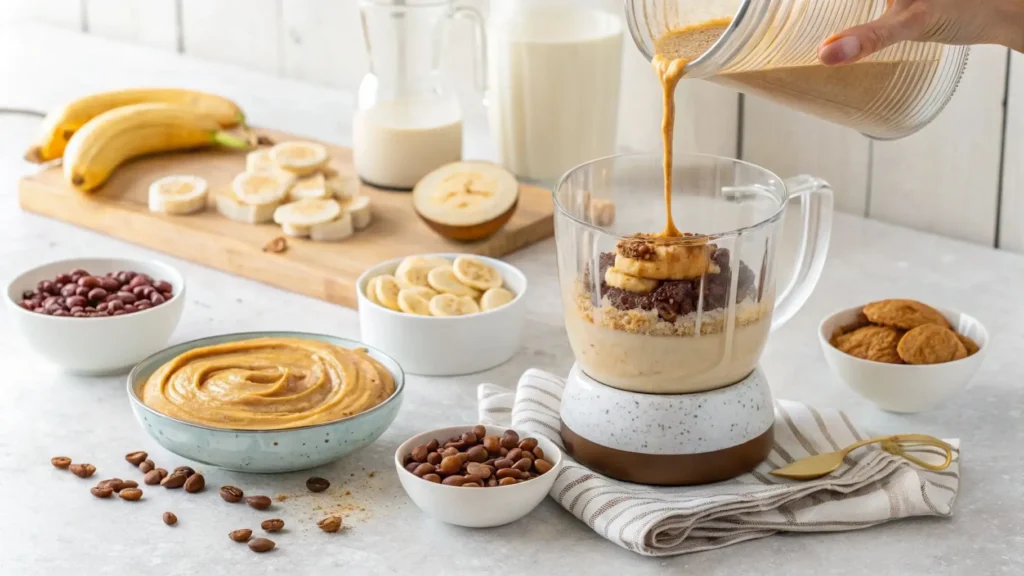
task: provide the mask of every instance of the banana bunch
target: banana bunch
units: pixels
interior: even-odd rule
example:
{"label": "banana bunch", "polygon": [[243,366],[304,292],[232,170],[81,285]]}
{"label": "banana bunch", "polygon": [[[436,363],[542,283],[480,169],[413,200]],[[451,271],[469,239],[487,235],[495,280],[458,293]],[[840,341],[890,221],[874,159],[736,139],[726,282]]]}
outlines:
{"label": "banana bunch", "polygon": [[390,309],[416,315],[441,317],[469,315],[492,310],[505,305],[515,299],[515,295],[503,286],[503,279],[497,270],[480,260],[467,256],[459,256],[453,262],[441,257],[412,256],[402,261],[393,275],[383,275],[370,278],[364,293],[371,302]]}
{"label": "banana bunch", "polygon": [[91,95],[74,101],[54,110],[46,116],[39,136],[24,155],[27,160],[40,163],[63,158],[65,177],[74,188],[86,192],[94,190],[103,184],[121,163],[141,155],[208,146],[219,144],[234,147],[247,147],[247,140],[227,133],[224,129],[240,125],[245,117],[236,104],[220,96],[181,89],[132,89]]}

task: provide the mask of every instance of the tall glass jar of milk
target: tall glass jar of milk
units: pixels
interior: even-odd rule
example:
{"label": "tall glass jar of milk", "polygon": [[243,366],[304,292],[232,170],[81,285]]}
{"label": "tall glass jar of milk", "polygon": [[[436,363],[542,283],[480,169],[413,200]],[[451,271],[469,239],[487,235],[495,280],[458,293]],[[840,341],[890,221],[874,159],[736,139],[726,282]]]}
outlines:
{"label": "tall glass jar of milk", "polygon": [[359,87],[357,109],[353,121],[353,158],[356,171],[364,182],[381,188],[410,189],[425,175],[444,164],[461,160],[463,131],[462,114],[457,97],[444,76],[441,56],[450,23],[453,18],[462,18],[472,21],[477,30],[479,84],[484,84],[485,60],[482,54],[486,43],[483,19],[473,8],[456,6],[449,0],[359,0],[364,37],[370,61],[370,70]]}
{"label": "tall glass jar of milk", "polygon": [[488,112],[499,161],[524,180],[549,184],[580,163],[615,154],[624,26],[621,17],[621,3],[596,0],[491,0],[488,30]]}

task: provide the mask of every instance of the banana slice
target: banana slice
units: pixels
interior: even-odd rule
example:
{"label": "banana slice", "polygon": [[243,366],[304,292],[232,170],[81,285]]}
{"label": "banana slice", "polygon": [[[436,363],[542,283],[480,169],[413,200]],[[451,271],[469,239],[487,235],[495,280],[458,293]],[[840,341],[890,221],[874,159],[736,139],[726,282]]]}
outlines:
{"label": "banana slice", "polygon": [[365,229],[371,222],[371,214],[369,197],[365,196],[357,196],[341,202],[343,209],[352,214],[353,222],[357,230]]}
{"label": "banana slice", "polygon": [[330,222],[338,218],[342,213],[340,206],[334,199],[306,199],[279,206],[274,213],[274,221],[279,224],[286,224],[298,227],[309,227]]}
{"label": "banana slice", "polygon": [[656,289],[659,283],[658,281],[645,278],[636,277],[622,272],[613,267],[609,267],[605,274],[605,282],[610,286],[638,294],[647,294]]}
{"label": "banana slice", "polygon": [[397,299],[398,305],[401,311],[411,314],[426,316],[431,316],[430,305],[430,301],[431,297],[426,297],[421,293],[408,289],[402,289],[399,293]]}
{"label": "banana slice", "polygon": [[337,218],[329,222],[315,225],[311,227],[309,235],[312,240],[324,242],[335,242],[344,240],[352,236],[354,232],[352,218],[349,213],[343,213]]}
{"label": "banana slice", "polygon": [[273,204],[254,205],[241,202],[232,192],[226,191],[213,196],[219,214],[231,220],[252,224],[259,224],[271,222],[277,205]]}
{"label": "banana slice", "polygon": [[329,190],[326,184],[326,180],[322,174],[315,174],[298,180],[297,180],[288,191],[289,201],[296,201],[306,199],[320,199],[331,198],[333,195]]}
{"label": "banana slice", "polygon": [[472,288],[483,291],[502,286],[502,278],[496,269],[477,259],[465,256],[459,256],[454,260],[453,267],[453,272],[460,282]]}
{"label": "banana slice", "polygon": [[647,279],[666,280],[679,280],[699,278],[706,273],[720,273],[719,267],[710,259],[715,247],[699,239],[666,239],[644,235],[638,235],[618,241],[614,269],[628,275]]}
{"label": "banana slice", "polygon": [[182,215],[197,212],[205,209],[207,201],[208,185],[204,179],[196,176],[184,175],[173,175],[158,179],[150,185],[148,193],[148,203],[150,211],[168,214]]}
{"label": "banana slice", "polygon": [[480,306],[483,311],[487,311],[495,309],[505,305],[514,300],[515,296],[511,291],[501,287],[495,287],[487,290],[482,296],[480,300]]}
{"label": "banana slice", "polygon": [[365,290],[365,295],[368,300],[373,303],[378,305],[382,305],[376,295],[376,288],[379,282],[380,278],[379,276],[368,279],[368,280]]}
{"label": "banana slice", "polygon": [[328,167],[323,172],[328,190],[339,200],[349,200],[359,196],[360,184],[358,177],[353,173],[348,173],[340,172]]}
{"label": "banana slice", "polygon": [[448,239],[462,241],[478,240],[493,235],[511,218],[517,206],[519,195],[519,185],[514,175],[500,165],[481,162],[457,162],[439,167],[421,179],[414,188],[412,196],[414,210],[435,232]]}
{"label": "banana slice", "polygon": [[439,294],[431,288],[422,286],[410,286],[412,287],[403,288],[403,291],[407,291],[412,293],[417,294],[429,301],[430,299]]}
{"label": "banana slice", "polygon": [[394,277],[389,275],[383,275],[378,277],[377,283],[375,287],[375,294],[380,304],[393,310],[400,311],[397,298],[400,292],[401,288]]}
{"label": "banana slice", "polygon": [[462,283],[454,273],[452,266],[441,266],[431,270],[428,274],[428,282],[431,288],[441,293],[451,294],[457,296],[468,296],[475,299],[480,295],[478,291]]}
{"label": "banana slice", "polygon": [[396,271],[396,279],[403,288],[408,288],[416,286],[430,288],[430,284],[428,280],[428,276],[432,268],[425,266],[407,266],[403,268],[400,265],[400,269]]}
{"label": "banana slice", "polygon": [[396,277],[400,277],[404,269],[412,266],[428,268],[428,271],[441,266],[451,266],[452,262],[443,257],[431,256],[411,256],[404,259],[399,265],[396,271]]}
{"label": "banana slice", "polygon": [[268,172],[272,172],[275,167],[270,155],[269,149],[263,148],[248,153],[246,157],[246,171],[251,173]]}
{"label": "banana slice", "polygon": [[306,238],[310,236],[311,232],[311,227],[307,226],[302,226],[287,224],[281,224],[282,231],[288,236],[300,238]]}
{"label": "banana slice", "polygon": [[269,152],[271,160],[276,167],[301,176],[309,175],[320,171],[329,161],[327,149],[321,144],[310,142],[293,141],[281,143],[272,147]]}
{"label": "banana slice", "polygon": [[432,298],[429,303],[429,310],[432,316],[442,317],[461,316],[476,313],[480,311],[479,307],[473,299],[465,296],[461,297],[446,292],[445,294],[440,294]]}
{"label": "banana slice", "polygon": [[246,172],[237,175],[232,182],[232,191],[236,199],[242,203],[259,206],[270,205],[277,205],[284,201],[291,183],[272,173],[267,172],[253,173]]}

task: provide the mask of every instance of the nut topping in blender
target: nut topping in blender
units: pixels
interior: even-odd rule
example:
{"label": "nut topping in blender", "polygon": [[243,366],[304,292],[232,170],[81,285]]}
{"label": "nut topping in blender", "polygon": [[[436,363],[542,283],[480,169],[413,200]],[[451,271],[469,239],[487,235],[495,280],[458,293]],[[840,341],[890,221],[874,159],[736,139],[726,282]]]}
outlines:
{"label": "nut topping in blender", "polygon": [[615,269],[622,273],[637,277],[658,280],[680,280],[698,278],[707,273],[719,273],[718,266],[712,261],[711,257],[716,247],[712,244],[708,244],[706,238],[688,234],[681,237],[670,237],[639,234],[620,240],[616,248]]}

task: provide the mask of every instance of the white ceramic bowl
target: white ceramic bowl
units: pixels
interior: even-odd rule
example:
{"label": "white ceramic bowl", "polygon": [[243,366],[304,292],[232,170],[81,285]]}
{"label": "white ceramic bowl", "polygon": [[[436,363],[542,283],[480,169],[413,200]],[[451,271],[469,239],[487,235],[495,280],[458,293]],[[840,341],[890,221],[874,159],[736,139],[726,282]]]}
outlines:
{"label": "white ceramic bowl", "polygon": [[850,388],[885,411],[900,413],[915,413],[933,409],[966,389],[982,364],[987,351],[989,336],[982,323],[969,315],[942,308],[937,308],[949,321],[954,330],[973,339],[980,348],[977,353],[959,361],[932,365],[903,365],[882,363],[861,359],[845,353],[832,346],[830,340],[837,329],[857,322],[862,306],[836,312],[823,320],[819,328],[819,339],[828,365]]}
{"label": "white ceramic bowl", "polygon": [[[126,371],[143,359],[166,346],[180,319],[185,301],[185,280],[175,268],[157,261],[114,258],[79,258],[57,261],[31,269],[18,275],[7,286],[7,305],[12,324],[16,326],[27,343],[37,354],[70,373],[88,375],[110,374]],[[26,310],[19,305],[23,292],[36,289],[38,283],[79,267],[97,275],[123,270],[139,272],[171,283],[174,296],[163,304],[140,312],[104,318],[55,317]]]}
{"label": "white ceramic bowl", "polygon": [[[361,340],[395,358],[407,373],[431,376],[447,376],[474,373],[494,367],[507,361],[519,350],[522,341],[526,316],[524,296],[527,290],[526,276],[515,267],[499,260],[480,256],[473,256],[498,270],[504,281],[504,286],[516,295],[513,301],[497,309],[472,315],[453,317],[431,317],[414,315],[392,310],[370,301],[365,295],[365,288],[371,278],[384,274],[394,274],[403,258],[387,261],[365,271],[357,280]],[[432,257],[440,256],[452,260],[462,254],[423,254]]]}
{"label": "white ceramic bowl", "polygon": [[[471,430],[474,426],[456,426],[424,432],[411,438],[399,447],[395,455],[395,464],[400,481],[407,494],[420,509],[435,518],[445,523],[474,528],[493,527],[507,524],[524,517],[540,504],[551,489],[563,464],[562,452],[554,443],[540,435],[533,436],[544,453],[545,459],[553,464],[552,469],[539,477],[508,486],[486,487],[478,489],[450,486],[431,482],[417,477],[402,466],[403,459],[417,446],[428,443],[434,439],[442,442],[451,437]],[[486,426],[488,435],[501,436],[508,428]]]}

